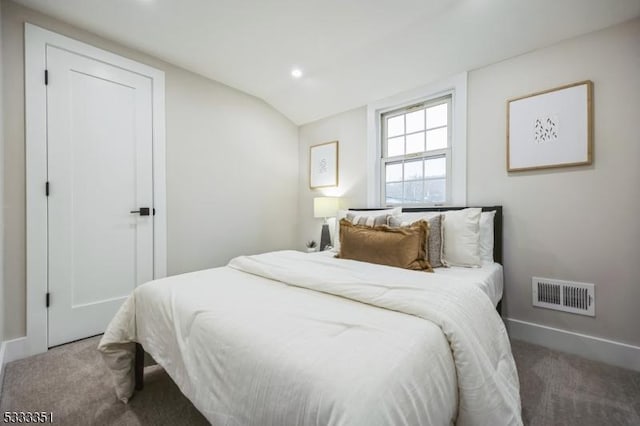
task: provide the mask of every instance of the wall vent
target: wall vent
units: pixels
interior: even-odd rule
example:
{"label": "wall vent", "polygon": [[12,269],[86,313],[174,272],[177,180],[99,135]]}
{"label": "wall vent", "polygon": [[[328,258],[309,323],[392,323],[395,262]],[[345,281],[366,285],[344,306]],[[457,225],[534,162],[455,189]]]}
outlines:
{"label": "wall vent", "polygon": [[534,306],[591,316],[595,316],[595,299],[594,284],[568,281],[536,277],[532,277],[532,301]]}

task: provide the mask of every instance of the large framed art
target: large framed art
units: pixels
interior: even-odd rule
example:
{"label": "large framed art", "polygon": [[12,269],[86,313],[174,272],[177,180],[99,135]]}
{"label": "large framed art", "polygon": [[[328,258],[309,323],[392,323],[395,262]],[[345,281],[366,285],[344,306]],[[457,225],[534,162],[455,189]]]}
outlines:
{"label": "large framed art", "polygon": [[338,186],[338,141],[333,141],[316,145],[310,147],[309,160],[309,185],[311,189],[330,187],[334,187]]}
{"label": "large framed art", "polygon": [[516,98],[507,101],[507,169],[510,172],[592,164],[593,159],[593,82],[583,81]]}

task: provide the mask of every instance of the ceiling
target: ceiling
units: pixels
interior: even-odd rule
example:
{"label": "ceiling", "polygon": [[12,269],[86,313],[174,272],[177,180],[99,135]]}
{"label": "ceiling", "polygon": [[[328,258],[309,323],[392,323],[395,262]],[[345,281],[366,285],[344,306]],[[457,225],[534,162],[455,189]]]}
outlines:
{"label": "ceiling", "polygon": [[[452,75],[640,16],[640,0],[306,0],[17,0],[17,2],[263,99],[298,125],[363,105]],[[296,80],[289,74],[295,65],[304,70],[304,76]]]}

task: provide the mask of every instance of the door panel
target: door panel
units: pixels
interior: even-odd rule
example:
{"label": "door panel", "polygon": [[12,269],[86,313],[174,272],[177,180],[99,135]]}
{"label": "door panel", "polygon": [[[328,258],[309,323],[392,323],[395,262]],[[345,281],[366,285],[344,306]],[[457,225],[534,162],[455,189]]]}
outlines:
{"label": "door panel", "polygon": [[49,347],[103,332],[121,304],[137,285],[153,279],[153,216],[143,216],[129,213],[141,207],[153,207],[152,157],[151,82],[149,78],[76,54],[49,46],[47,50],[47,66],[50,76],[47,88],[48,138],[48,178],[52,190],[48,199],[49,237],[49,288],[51,303],[48,314],[49,332]]}

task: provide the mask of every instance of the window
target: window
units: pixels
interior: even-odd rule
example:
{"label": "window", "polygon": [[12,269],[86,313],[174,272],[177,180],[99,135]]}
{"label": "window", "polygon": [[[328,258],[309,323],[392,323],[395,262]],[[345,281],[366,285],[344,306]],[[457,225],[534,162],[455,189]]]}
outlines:
{"label": "window", "polygon": [[451,127],[452,95],[446,96],[383,113],[380,120],[381,130],[381,166],[380,170],[381,184],[381,199],[385,205],[424,205],[445,204],[451,200],[450,178],[451,174]]}
{"label": "window", "polygon": [[462,206],[466,205],[467,153],[467,73],[463,72],[443,79],[431,84],[394,95],[371,103],[367,105],[367,207],[374,208],[387,205],[405,205],[410,206],[439,204]]}

